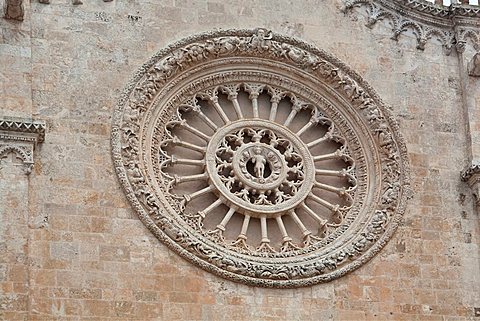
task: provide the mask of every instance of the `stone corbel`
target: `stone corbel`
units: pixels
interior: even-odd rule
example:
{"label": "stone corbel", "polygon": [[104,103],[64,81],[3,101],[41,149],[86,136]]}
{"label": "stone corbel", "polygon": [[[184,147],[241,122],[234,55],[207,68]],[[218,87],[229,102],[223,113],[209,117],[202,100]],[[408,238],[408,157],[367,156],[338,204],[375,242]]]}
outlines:
{"label": "stone corbel", "polygon": [[34,150],[38,143],[44,142],[46,125],[43,121],[19,119],[8,119],[0,118],[0,161],[8,155],[12,153],[22,162],[25,170],[25,174],[30,174],[33,168],[34,160]]}
{"label": "stone corbel", "polygon": [[476,204],[477,208],[479,208],[480,210],[480,163],[475,163],[462,172],[461,176],[462,180],[468,184],[472,190],[472,193],[475,199]]}
{"label": "stone corbel", "polygon": [[7,19],[11,19],[21,21],[25,20],[24,19],[24,17],[23,0],[5,0],[4,8],[5,18]]}

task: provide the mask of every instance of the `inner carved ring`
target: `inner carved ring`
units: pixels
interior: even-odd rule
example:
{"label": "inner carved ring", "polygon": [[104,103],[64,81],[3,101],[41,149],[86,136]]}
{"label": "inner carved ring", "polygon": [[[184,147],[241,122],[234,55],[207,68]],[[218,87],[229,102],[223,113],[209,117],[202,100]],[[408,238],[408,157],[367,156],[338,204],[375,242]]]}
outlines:
{"label": "inner carved ring", "polygon": [[269,218],[280,216],[299,205],[307,196],[314,183],[315,170],[312,158],[306,146],[297,136],[284,126],[265,120],[243,120],[228,124],[218,130],[212,138],[207,147],[207,170],[211,182],[215,187],[219,197],[223,199],[230,206],[235,207],[237,212],[254,217],[265,216]]}

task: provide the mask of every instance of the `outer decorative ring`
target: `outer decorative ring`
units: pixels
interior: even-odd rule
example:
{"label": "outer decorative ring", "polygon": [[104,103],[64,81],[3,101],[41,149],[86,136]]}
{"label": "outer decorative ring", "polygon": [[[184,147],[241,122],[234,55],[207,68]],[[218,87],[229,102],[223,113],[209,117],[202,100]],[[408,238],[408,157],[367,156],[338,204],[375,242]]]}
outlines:
{"label": "outer decorative ring", "polygon": [[[224,30],[201,34],[181,40],[160,51],[138,70],[125,89],[114,111],[112,130],[112,155],[117,174],[129,200],[142,221],[159,240],[183,257],[206,270],[225,278],[251,285],[270,287],[300,287],[332,280],[354,270],[373,257],[393,235],[403,214],[410,191],[409,182],[409,168],[406,149],[397,124],[374,90],[357,74],[336,58],[302,41],[261,29],[249,30]],[[279,254],[255,257],[236,252],[207,238],[168,210],[169,205],[159,194],[155,179],[160,174],[158,164],[152,163],[153,155],[158,151],[157,134],[166,130],[155,128],[157,121],[167,123],[166,115],[173,115],[171,102],[176,98],[168,96],[168,92],[178,92],[179,88],[188,88],[188,76],[201,75],[203,69],[218,63],[220,69],[228,70],[228,62],[242,60],[265,65],[283,65],[277,72],[287,69],[298,76],[297,82],[304,77],[319,86],[310,98],[324,106],[325,110],[339,111],[346,120],[337,119],[344,135],[355,137],[360,131],[367,130],[360,138],[362,148],[368,149],[373,158],[369,160],[358,158],[359,167],[369,167],[367,161],[372,160],[379,163],[372,165],[379,170],[375,177],[358,177],[369,187],[364,190],[371,192],[375,190],[375,195],[366,194],[345,216],[345,223],[338,227],[341,233],[335,238],[327,238],[312,245],[305,250],[292,250],[285,255]],[[207,75],[203,75],[206,83],[216,81]],[[357,124],[362,128],[349,129],[352,124]],[[291,86],[287,80],[283,86]],[[269,76],[273,82],[276,76]]]}

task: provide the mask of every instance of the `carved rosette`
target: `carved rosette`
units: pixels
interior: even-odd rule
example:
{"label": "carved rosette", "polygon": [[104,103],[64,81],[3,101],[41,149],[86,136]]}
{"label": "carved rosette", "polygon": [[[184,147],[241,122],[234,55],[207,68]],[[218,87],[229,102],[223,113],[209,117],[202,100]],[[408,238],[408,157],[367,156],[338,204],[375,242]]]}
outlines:
{"label": "carved rosette", "polygon": [[409,185],[406,150],[396,123],[375,92],[354,72],[335,58],[309,44],[262,29],[250,30],[227,30],[201,34],[178,42],[160,51],[138,71],[127,87],[114,112],[112,132],[113,157],[117,173],[129,200],[144,224],[165,244],[184,258],[217,275],[246,284],[271,287],[290,287],[305,286],[337,278],[355,269],[375,255],[393,234],[404,211]]}

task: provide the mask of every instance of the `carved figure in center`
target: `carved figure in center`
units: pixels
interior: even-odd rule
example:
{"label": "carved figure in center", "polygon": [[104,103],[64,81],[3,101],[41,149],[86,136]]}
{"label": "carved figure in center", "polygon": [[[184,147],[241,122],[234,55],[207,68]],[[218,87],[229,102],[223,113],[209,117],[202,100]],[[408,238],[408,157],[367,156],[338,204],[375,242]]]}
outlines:
{"label": "carved figure in center", "polygon": [[262,153],[262,149],[258,147],[257,147],[253,149],[254,153],[254,154],[251,160],[254,165],[254,172],[256,177],[259,178],[264,178],[265,166],[267,161],[265,157]]}

